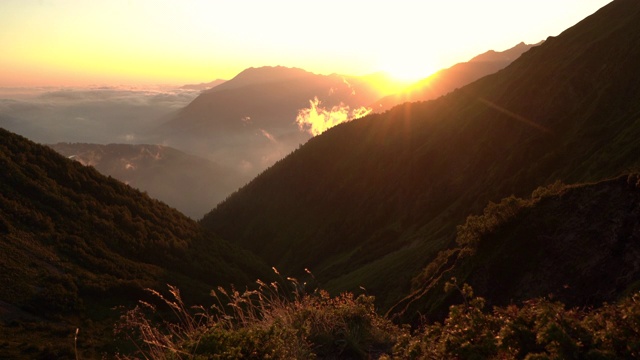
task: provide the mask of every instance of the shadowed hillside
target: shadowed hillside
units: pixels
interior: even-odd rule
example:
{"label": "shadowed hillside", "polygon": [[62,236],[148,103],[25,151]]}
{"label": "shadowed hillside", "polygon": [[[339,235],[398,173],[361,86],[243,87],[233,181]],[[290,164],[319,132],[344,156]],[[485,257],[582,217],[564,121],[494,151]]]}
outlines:
{"label": "shadowed hillside", "polygon": [[640,3],[629,0],[617,0],[563,33],[528,51],[506,68],[434,101],[405,104],[389,111],[339,126],[315,138],[262,174],[207,215],[201,222],[225,238],[244,246],[265,258],[267,262],[295,273],[308,266],[331,289],[353,289],[362,284],[383,302],[389,304],[409,291],[410,278],[433,259],[439,250],[453,243],[456,225],[463,223],[467,215],[480,212],[488,202],[512,195],[524,196],[540,186],[560,180],[569,183],[596,181],[638,167],[640,123],[640,73],[636,64],[640,62]]}
{"label": "shadowed hillside", "polygon": [[83,351],[115,351],[112,335],[113,321],[122,313],[114,306],[129,306],[145,296],[144,288],[164,289],[166,283],[178,285],[189,302],[206,298],[209,290],[213,285],[245,284],[267,274],[260,260],[200,228],[197,224],[180,213],[116,180],[102,176],[95,170],[63,157],[52,150],[0,129],[0,232],[0,327],[0,358],[47,356],[57,358],[73,358],[73,337],[76,327],[80,329],[79,349],[81,357],[97,356]]}

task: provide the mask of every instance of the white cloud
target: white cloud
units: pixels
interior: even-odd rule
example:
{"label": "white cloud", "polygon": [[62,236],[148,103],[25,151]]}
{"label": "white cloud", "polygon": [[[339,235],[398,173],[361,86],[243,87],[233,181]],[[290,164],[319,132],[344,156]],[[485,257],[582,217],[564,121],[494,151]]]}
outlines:
{"label": "white cloud", "polygon": [[365,116],[373,110],[369,108],[362,107],[351,110],[349,106],[342,105],[333,106],[330,110],[320,106],[321,103],[316,96],[313,100],[310,100],[310,108],[300,109],[297,116],[296,121],[300,130],[309,132],[313,136],[319,135],[328,129],[342,123]]}

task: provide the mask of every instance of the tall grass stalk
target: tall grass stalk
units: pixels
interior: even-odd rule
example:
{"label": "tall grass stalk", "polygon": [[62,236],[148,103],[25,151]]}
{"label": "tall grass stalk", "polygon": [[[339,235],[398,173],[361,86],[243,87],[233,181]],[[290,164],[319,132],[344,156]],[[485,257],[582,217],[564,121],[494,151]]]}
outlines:
{"label": "tall grass stalk", "polygon": [[[389,321],[376,314],[373,297],[344,294],[332,298],[326,291],[308,289],[308,285],[293,278],[281,278],[279,282],[266,283],[257,279],[255,289],[240,292],[233,287],[229,290],[219,287],[210,292],[214,303],[208,308],[200,306],[186,307],[177,288],[169,286],[169,297],[154,290],[147,290],[170,310],[163,313],[150,303],[141,301],[139,305],[123,315],[117,330],[133,341],[137,350],[134,354],[120,358],[174,359],[219,358],[224,359],[257,358],[271,358],[306,359],[318,357],[337,357],[366,358],[370,354],[390,351],[399,329]],[[167,312],[171,320],[165,319]]]}

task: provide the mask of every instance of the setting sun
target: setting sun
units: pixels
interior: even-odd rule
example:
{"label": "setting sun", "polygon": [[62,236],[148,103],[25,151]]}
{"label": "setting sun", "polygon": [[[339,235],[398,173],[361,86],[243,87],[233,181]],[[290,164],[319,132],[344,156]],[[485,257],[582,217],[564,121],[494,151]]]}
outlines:
{"label": "setting sun", "polygon": [[427,77],[440,69],[438,69],[422,58],[407,58],[402,57],[398,58],[390,58],[382,62],[380,66],[382,71],[386,73],[392,79],[405,84],[409,85]]}

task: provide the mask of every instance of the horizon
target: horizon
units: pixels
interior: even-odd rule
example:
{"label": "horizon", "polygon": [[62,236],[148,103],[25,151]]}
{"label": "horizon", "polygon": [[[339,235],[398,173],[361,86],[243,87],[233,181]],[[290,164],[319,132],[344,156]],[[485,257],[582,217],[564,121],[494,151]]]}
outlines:
{"label": "horizon", "polygon": [[506,4],[498,0],[480,3],[470,1],[430,2],[417,3],[411,1],[345,2],[328,1],[317,7],[313,3],[289,1],[220,3],[198,1],[157,3],[145,0],[133,1],[88,2],[69,0],[9,1],[0,2],[0,20],[4,24],[0,37],[5,54],[0,63],[4,71],[0,84],[4,88],[116,86],[153,86],[203,83],[218,79],[229,80],[246,68],[268,66],[297,67],[313,73],[361,76],[384,71],[398,80],[412,82],[489,50],[504,51],[521,42],[533,44],[559,34],[610,2],[606,0],[533,1]]}

